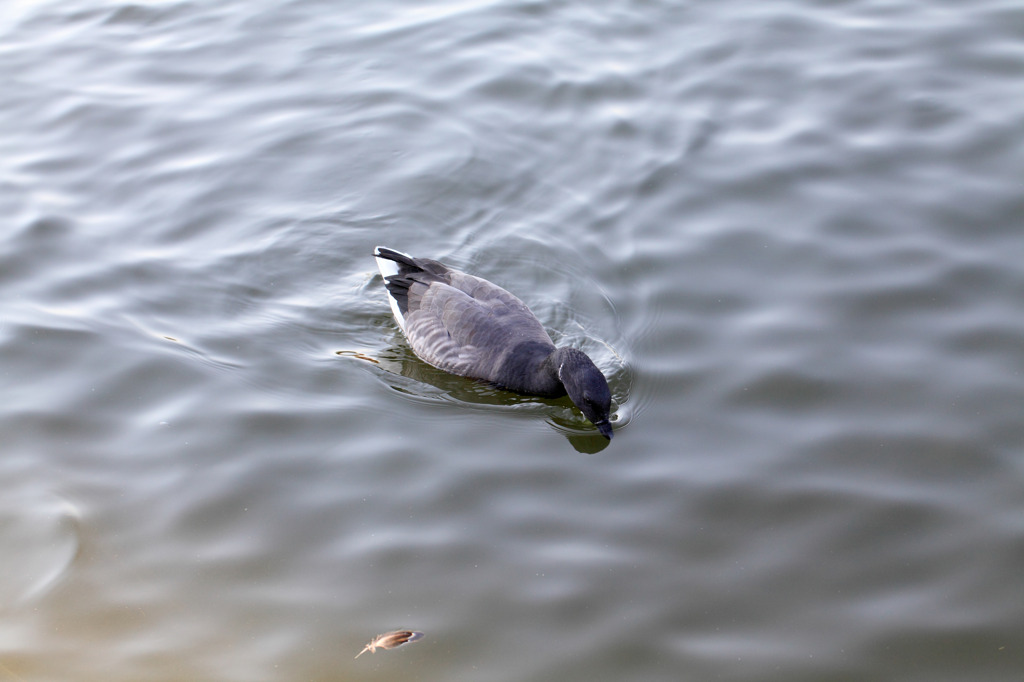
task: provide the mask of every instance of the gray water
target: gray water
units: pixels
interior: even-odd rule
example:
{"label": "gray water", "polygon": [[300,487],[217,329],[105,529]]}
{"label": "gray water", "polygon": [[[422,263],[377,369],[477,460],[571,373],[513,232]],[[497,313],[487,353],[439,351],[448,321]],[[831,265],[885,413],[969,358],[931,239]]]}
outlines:
{"label": "gray water", "polygon": [[[778,2],[551,2],[504,0],[413,2],[44,0],[0,5],[0,681],[351,680],[1021,681],[1024,666],[1024,6],[1014,0],[782,0]],[[610,378],[617,436],[608,445],[566,401],[521,397],[435,371],[415,359],[394,324],[370,253],[377,243],[440,260],[498,283],[526,300],[558,342],[584,348]],[[421,642],[352,659],[372,636],[397,627],[424,631]]]}

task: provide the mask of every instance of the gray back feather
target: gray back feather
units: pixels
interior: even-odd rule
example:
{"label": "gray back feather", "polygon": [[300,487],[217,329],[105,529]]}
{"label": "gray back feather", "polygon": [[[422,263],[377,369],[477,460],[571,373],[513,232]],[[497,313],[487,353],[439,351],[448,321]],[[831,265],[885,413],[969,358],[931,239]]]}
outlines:
{"label": "gray back feather", "polygon": [[[401,304],[406,336],[415,353],[426,362],[451,373],[509,384],[501,369],[515,348],[526,343],[554,350],[554,345],[539,321],[521,300],[506,290],[486,280],[449,268],[438,262],[426,259],[415,259],[406,256],[407,263],[398,262],[398,274],[385,277],[390,296],[393,289]],[[520,389],[534,381],[532,377],[523,377],[523,386],[513,385],[508,388]],[[388,256],[389,250],[379,249],[379,255]]]}
{"label": "gray back feather", "polygon": [[454,270],[448,270],[442,281],[416,282],[410,288],[408,311],[406,315],[407,337],[415,352],[428,363],[457,374],[496,381],[507,354],[523,342],[532,341],[549,345],[554,351],[554,345],[538,320],[523,302],[507,291],[485,280]]}

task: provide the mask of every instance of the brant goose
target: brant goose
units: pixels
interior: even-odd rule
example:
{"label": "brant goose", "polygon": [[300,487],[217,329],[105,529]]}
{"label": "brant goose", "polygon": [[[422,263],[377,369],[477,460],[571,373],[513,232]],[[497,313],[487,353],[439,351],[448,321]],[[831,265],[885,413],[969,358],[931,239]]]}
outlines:
{"label": "brant goose", "polygon": [[394,316],[416,355],[429,364],[456,375],[481,379],[516,392],[551,397],[567,395],[604,437],[611,440],[613,433],[609,420],[610,392],[605,377],[586,354],[575,348],[557,348],[537,318],[521,300],[491,282],[450,268],[437,261],[413,257],[378,245],[374,254],[385,284]]}

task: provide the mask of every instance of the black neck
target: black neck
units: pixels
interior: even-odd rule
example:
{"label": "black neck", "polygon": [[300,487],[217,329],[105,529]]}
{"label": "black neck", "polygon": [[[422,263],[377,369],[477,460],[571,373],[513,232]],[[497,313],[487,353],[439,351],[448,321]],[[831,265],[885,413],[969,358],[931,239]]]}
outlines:
{"label": "black neck", "polygon": [[493,382],[514,391],[536,395],[555,397],[565,394],[565,389],[558,377],[558,367],[554,356],[557,352],[553,345],[537,341],[527,341],[511,348],[505,354],[505,360],[499,371],[499,377]]}

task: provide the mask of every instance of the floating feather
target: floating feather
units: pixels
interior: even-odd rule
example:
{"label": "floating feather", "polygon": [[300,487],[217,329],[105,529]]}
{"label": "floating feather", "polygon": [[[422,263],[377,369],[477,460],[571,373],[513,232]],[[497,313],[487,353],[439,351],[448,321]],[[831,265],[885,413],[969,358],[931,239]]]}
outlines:
{"label": "floating feather", "polygon": [[423,633],[419,632],[404,630],[397,630],[381,634],[373,638],[355,658],[357,658],[367,651],[374,653],[377,648],[388,650],[395,648],[406,643],[417,641],[423,637]]}

